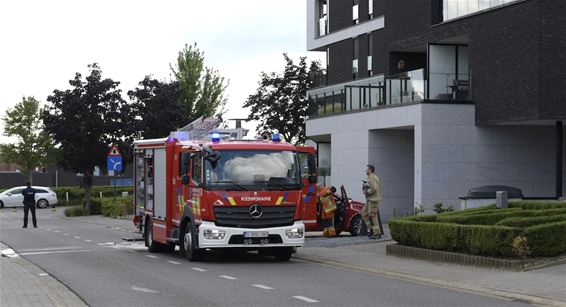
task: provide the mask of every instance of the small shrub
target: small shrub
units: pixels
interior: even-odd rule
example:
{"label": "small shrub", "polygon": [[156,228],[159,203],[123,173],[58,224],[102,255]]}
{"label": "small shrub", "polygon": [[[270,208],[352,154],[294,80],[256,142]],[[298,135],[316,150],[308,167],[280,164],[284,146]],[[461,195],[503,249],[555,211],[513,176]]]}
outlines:
{"label": "small shrub", "polygon": [[65,216],[69,217],[82,216],[84,215],[84,211],[82,207],[81,206],[77,206],[75,207],[70,207],[65,209],[64,212]]}
{"label": "small shrub", "polygon": [[566,252],[566,221],[539,225],[529,227],[524,229],[524,233],[528,238],[533,256],[554,256]]}
{"label": "small shrub", "polygon": [[532,253],[532,251],[529,245],[528,239],[525,235],[521,235],[514,238],[512,245],[514,251],[517,256],[524,259],[529,257]]}
{"label": "small shrub", "polygon": [[450,212],[454,211],[454,207],[450,205],[451,206],[445,207],[444,207],[443,203],[436,203],[433,207],[433,211],[437,213],[438,214],[446,212]]}
{"label": "small shrub", "polygon": [[527,217],[519,217],[507,218],[500,221],[494,224],[498,226],[503,226],[524,228],[542,224],[557,222],[562,221],[566,221],[566,214],[562,214],[558,215],[545,216]]}
{"label": "small shrub", "polygon": [[414,215],[420,215],[424,213],[425,209],[423,205],[418,205],[414,207]]}
{"label": "small shrub", "polygon": [[133,197],[129,197],[109,198],[102,199],[102,216],[112,217],[116,218],[117,217],[121,217],[133,214],[133,204],[132,206]]}

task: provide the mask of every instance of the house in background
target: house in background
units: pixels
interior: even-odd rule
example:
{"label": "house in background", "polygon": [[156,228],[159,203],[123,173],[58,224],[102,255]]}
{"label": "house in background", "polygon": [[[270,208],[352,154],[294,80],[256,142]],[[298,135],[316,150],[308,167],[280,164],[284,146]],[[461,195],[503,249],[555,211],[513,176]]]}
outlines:
{"label": "house in background", "polygon": [[393,216],[409,214],[415,206],[424,206],[429,209],[438,202],[460,208],[460,198],[471,188],[486,185],[506,185],[520,188],[526,197],[561,198],[564,188],[564,139],[562,122],[566,117],[566,1],[517,0],[307,0],[307,50],[326,52],[326,70],[318,79],[319,85],[307,93],[310,103],[310,117],[306,124],[307,137],[317,143],[320,168],[331,174],[330,183],[337,186],[344,184],[354,198],[362,199],[361,182],[366,164],[374,164],[382,182],[383,201],[381,212],[385,220]]}

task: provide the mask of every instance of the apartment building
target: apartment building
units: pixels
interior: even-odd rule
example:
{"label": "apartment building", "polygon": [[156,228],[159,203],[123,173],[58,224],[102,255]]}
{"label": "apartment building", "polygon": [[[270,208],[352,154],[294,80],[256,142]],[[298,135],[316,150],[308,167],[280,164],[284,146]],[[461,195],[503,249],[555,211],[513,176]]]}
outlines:
{"label": "apartment building", "polygon": [[520,188],[526,198],[560,198],[566,186],[562,179],[564,175],[563,123],[566,113],[566,1],[534,0],[307,0],[307,50],[326,53],[326,71],[318,77],[318,86],[308,92],[310,117],[306,124],[307,137],[318,144],[319,167],[329,178],[332,185],[345,185],[353,198],[362,199],[361,185],[366,164],[374,164],[382,181],[384,198],[381,211],[384,219],[410,213],[416,205],[429,208],[438,202],[460,208],[460,198],[471,188],[486,185],[506,185]]}

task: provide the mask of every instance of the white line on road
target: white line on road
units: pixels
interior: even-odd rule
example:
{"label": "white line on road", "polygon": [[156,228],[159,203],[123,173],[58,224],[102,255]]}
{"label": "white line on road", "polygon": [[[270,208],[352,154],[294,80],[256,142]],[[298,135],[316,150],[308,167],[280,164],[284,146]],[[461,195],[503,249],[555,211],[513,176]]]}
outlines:
{"label": "white line on road", "polygon": [[61,232],[57,230],[53,231],[56,233],[60,233]]}
{"label": "white line on road", "polygon": [[90,251],[88,250],[62,250],[60,251],[53,251],[35,252],[22,253],[19,255],[35,255],[46,254],[65,253],[84,252]]}
{"label": "white line on road", "polygon": [[267,290],[273,290],[274,288],[267,286],[259,284],[255,284],[252,286],[259,288]]}
{"label": "white line on road", "polygon": [[172,261],[166,261],[169,263],[179,265],[177,264],[182,264],[180,262]]}
{"label": "white line on road", "polygon": [[88,242],[92,242],[92,240],[86,239],[83,241]]}
{"label": "white line on road", "polygon": [[235,280],[238,278],[234,277],[227,275],[219,275],[219,277],[230,280]]}
{"label": "white line on road", "polygon": [[39,276],[49,276],[49,274],[47,273],[40,273]]}
{"label": "white line on road", "polygon": [[146,288],[139,287],[135,286],[131,286],[132,290],[146,293],[159,293],[158,291]]}
{"label": "white line on road", "polygon": [[74,236],[75,239],[80,239],[82,238],[78,236]]}
{"label": "white line on road", "polygon": [[201,272],[205,272],[207,270],[205,269],[204,269],[196,267],[192,267],[193,270]]}
{"label": "white line on road", "polygon": [[107,242],[103,243],[98,243],[96,244],[102,246],[109,245],[114,245],[114,243],[112,242]]}
{"label": "white line on road", "polygon": [[81,247],[75,246],[60,246],[62,247],[57,247],[41,248],[25,249],[21,249],[20,252],[31,252],[44,251],[63,250],[75,249],[79,249]]}
{"label": "white line on road", "polygon": [[147,255],[145,256],[151,258],[156,259],[160,257],[153,255],[152,255]]}
{"label": "white line on road", "polygon": [[310,298],[303,296],[294,296],[292,297],[306,302],[313,303],[319,302],[318,301],[311,298]]}
{"label": "white line on road", "polygon": [[69,236],[71,234],[65,233],[62,235]]}

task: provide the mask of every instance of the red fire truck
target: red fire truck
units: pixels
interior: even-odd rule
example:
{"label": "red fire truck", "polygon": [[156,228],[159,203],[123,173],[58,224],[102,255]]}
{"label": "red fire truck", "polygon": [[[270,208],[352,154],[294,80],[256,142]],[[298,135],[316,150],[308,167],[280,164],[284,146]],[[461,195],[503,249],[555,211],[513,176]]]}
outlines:
{"label": "red fire truck", "polygon": [[177,244],[182,252],[191,262],[201,260],[206,250],[236,248],[272,253],[279,260],[289,260],[294,248],[304,246],[304,234],[301,173],[297,148],[276,138],[271,141],[256,140],[252,141],[234,140],[222,140],[221,134],[215,133],[209,138],[191,136],[193,131],[187,132],[177,131],[166,138],[134,141],[134,194],[136,213],[134,220],[143,232],[149,252],[174,251]]}

